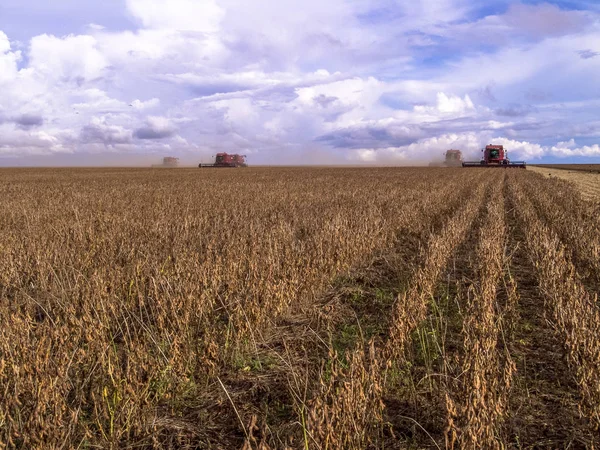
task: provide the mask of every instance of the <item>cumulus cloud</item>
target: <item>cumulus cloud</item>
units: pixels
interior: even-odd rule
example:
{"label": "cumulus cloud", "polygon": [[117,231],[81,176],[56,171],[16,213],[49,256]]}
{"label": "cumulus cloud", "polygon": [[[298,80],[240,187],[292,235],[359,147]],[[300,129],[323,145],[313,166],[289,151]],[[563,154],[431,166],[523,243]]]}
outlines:
{"label": "cumulus cloud", "polygon": [[147,101],[143,101],[136,99],[129,105],[131,106],[138,110],[150,109],[159,106],[161,100],[157,98],[153,98]]}
{"label": "cumulus cloud", "polygon": [[468,94],[461,98],[454,95],[448,95],[443,92],[437,92],[437,102],[435,106],[415,106],[414,110],[419,113],[430,114],[462,115],[474,111],[475,107]]}
{"label": "cumulus cloud", "polygon": [[119,125],[112,125],[107,122],[106,118],[94,118],[90,123],[81,128],[80,141],[84,144],[94,144],[98,143],[108,147],[118,144],[129,144],[132,140],[132,132]]}
{"label": "cumulus cloud", "polygon": [[350,154],[353,160],[367,162],[382,162],[392,164],[422,164],[434,161],[442,160],[444,152],[451,148],[459,148],[467,155],[477,156],[478,150],[486,139],[482,134],[471,132],[465,133],[451,133],[438,136],[420,139],[407,145],[386,147],[381,149],[366,148],[353,150]]}
{"label": "cumulus cloud", "polygon": [[380,149],[365,148],[352,151],[351,155],[353,159],[360,161],[379,161],[402,164],[411,163],[420,163],[442,161],[444,152],[449,149],[460,149],[463,153],[466,160],[479,161],[481,155],[480,150],[487,145],[491,143],[504,146],[512,160],[533,160],[538,159],[544,155],[548,149],[536,144],[499,137],[487,131],[485,132],[472,132],[443,134],[439,136],[420,139],[410,144],[396,147],[387,147]]}
{"label": "cumulus cloud", "polygon": [[509,152],[509,156],[511,159],[515,159],[513,155],[516,155],[518,159],[533,160],[543,157],[546,153],[546,149],[541,145],[524,141],[517,141],[502,137],[493,139],[493,144],[503,145]]}
{"label": "cumulus cloud", "polygon": [[174,136],[176,132],[176,129],[169,119],[162,117],[149,117],[144,126],[134,131],[134,136],[139,139],[146,139],[150,140],[157,139],[162,139]]}
{"label": "cumulus cloud", "polygon": [[61,81],[73,81],[81,82],[93,80],[100,78],[108,67],[108,61],[98,48],[96,39],[92,36],[84,35],[70,35],[64,38],[44,34],[32,38],[29,52],[30,68],[46,77],[56,78]]}
{"label": "cumulus cloud", "polygon": [[15,155],[14,149],[19,148],[27,154],[34,155],[39,155],[59,153],[68,153],[73,151],[73,148],[64,144],[74,139],[70,130],[58,130],[54,129],[48,130],[25,130],[18,128],[9,128],[5,125],[0,125],[0,155]]}
{"label": "cumulus cloud", "polygon": [[42,116],[34,114],[23,114],[13,119],[16,124],[20,127],[24,129],[29,129],[29,128],[41,126],[45,122]]}
{"label": "cumulus cloud", "polygon": [[579,156],[589,157],[600,156],[600,147],[597,143],[591,146],[586,146],[578,147],[574,139],[564,142],[560,142],[550,148],[550,151],[553,155],[564,158],[568,157]]}
{"label": "cumulus cloud", "polygon": [[8,37],[4,32],[0,31],[0,54],[4,54],[8,52],[11,49],[11,45],[8,39]]}
{"label": "cumulus cloud", "polygon": [[14,80],[18,72],[17,65],[21,58],[21,51],[11,52],[11,44],[7,35],[0,30],[0,87],[10,81]]}
{"label": "cumulus cloud", "polygon": [[131,14],[140,20],[143,26],[149,28],[164,28],[178,30],[206,32],[216,32],[219,28],[219,24],[225,13],[223,9],[219,7],[215,0],[127,0],[127,6]]}

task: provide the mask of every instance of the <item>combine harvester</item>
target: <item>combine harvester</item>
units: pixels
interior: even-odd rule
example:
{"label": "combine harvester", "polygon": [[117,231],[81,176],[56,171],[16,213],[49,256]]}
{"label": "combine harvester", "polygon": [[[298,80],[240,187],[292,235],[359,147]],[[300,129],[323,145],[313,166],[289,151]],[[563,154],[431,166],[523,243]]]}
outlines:
{"label": "combine harvester", "polygon": [[502,145],[488,145],[482,150],[483,154],[483,159],[477,162],[473,161],[468,161],[462,162],[462,167],[490,167],[513,168],[526,168],[526,161],[510,161],[507,156],[507,152]]}
{"label": "combine harvester", "polygon": [[464,164],[463,162],[462,151],[458,150],[451,149],[445,152],[445,158],[444,167],[459,167]]}
{"label": "combine harvester", "polygon": [[445,152],[444,155],[445,158],[443,162],[434,161],[429,164],[430,167],[461,167],[463,160],[462,152],[460,150],[450,149]]}
{"label": "combine harvester", "polygon": [[179,166],[179,159],[175,157],[164,157],[163,160],[162,164],[154,165],[151,166],[154,168],[174,168]]}
{"label": "combine harvester", "polygon": [[218,153],[215,159],[215,163],[209,164],[205,164],[201,163],[197,166],[200,168],[230,168],[247,167],[247,164],[245,160],[246,156],[244,155],[222,153]]}

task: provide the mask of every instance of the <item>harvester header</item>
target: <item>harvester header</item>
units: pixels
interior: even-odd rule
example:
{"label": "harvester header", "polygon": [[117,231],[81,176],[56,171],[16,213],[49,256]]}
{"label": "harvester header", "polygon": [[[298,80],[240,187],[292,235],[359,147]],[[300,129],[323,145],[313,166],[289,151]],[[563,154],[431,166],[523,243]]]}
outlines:
{"label": "harvester header", "polygon": [[466,161],[462,163],[462,167],[490,167],[513,168],[526,168],[526,161],[510,161],[507,155],[507,152],[502,145],[487,145],[483,150],[482,148],[483,156],[480,161]]}

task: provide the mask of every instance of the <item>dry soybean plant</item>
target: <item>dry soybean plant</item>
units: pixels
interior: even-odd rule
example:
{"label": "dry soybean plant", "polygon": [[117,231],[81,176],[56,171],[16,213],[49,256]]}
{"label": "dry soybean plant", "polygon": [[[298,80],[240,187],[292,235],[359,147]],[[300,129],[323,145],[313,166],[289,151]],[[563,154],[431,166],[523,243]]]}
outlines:
{"label": "dry soybean plant", "polygon": [[574,370],[574,375],[580,388],[582,397],[581,408],[583,414],[589,418],[592,427],[597,430],[600,426],[600,352],[600,314],[598,307],[597,295],[591,295],[582,284],[574,266],[567,256],[568,253],[559,238],[539,220],[532,205],[522,192],[519,186],[515,183],[512,187],[512,194],[521,205],[520,212],[533,258],[535,262],[540,287],[545,296],[545,305],[567,349],[568,359]]}
{"label": "dry soybean plant", "polygon": [[503,342],[504,315],[497,300],[497,292],[503,277],[503,265],[506,231],[503,202],[488,203],[486,219],[479,231],[479,240],[476,252],[476,270],[478,283],[470,285],[467,292],[467,309],[463,323],[464,351],[462,370],[461,386],[454,400],[448,394],[447,399],[451,419],[448,428],[447,447],[454,448],[476,449],[481,448],[504,448],[505,444],[501,436],[502,421],[506,419],[508,396],[515,366]]}
{"label": "dry soybean plant", "polygon": [[[542,441],[563,449],[581,429],[570,428],[575,418],[559,423],[550,438],[541,419],[523,433],[517,426],[522,412],[506,399],[524,375],[516,372],[509,353],[517,331],[524,329],[532,301],[520,303],[539,284],[548,318],[565,347],[563,353],[577,383],[562,389],[555,401],[576,396],[592,427],[599,426],[600,320],[594,287],[599,277],[596,237],[586,231],[599,229],[594,207],[575,195],[569,204],[570,186],[561,183],[551,194],[552,181],[524,171],[405,168],[250,168],[242,170],[146,169],[0,170],[0,449],[117,448],[247,448],[440,448],[444,446],[468,448],[531,447]],[[522,276],[523,266],[512,259],[512,246],[529,253],[537,279]],[[374,262],[383,260],[398,282],[360,275],[362,270],[377,272]],[[442,351],[422,358],[413,351],[430,344],[428,339],[442,339]],[[530,391],[543,404],[554,387],[550,378],[544,392]],[[466,288],[455,293],[449,275]],[[533,332],[545,332],[546,323],[536,323]],[[352,273],[352,290],[344,291]]]}

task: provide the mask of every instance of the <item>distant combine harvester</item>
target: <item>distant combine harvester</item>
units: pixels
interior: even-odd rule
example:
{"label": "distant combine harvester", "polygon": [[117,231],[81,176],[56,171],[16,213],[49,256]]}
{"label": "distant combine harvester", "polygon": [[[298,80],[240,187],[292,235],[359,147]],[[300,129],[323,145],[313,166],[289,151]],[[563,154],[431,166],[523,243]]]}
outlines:
{"label": "distant combine harvester", "polygon": [[222,153],[218,153],[215,158],[215,162],[206,164],[207,163],[201,163],[197,166],[200,168],[229,168],[248,167],[245,158],[247,157],[245,155]]}
{"label": "distant combine harvester", "polygon": [[454,149],[449,149],[444,154],[445,158],[443,162],[435,161],[429,164],[430,167],[461,167],[463,160],[462,151]]}
{"label": "distant combine harvester", "polygon": [[179,159],[175,157],[164,157],[163,160],[162,164],[152,165],[153,168],[174,168],[179,166]]}

